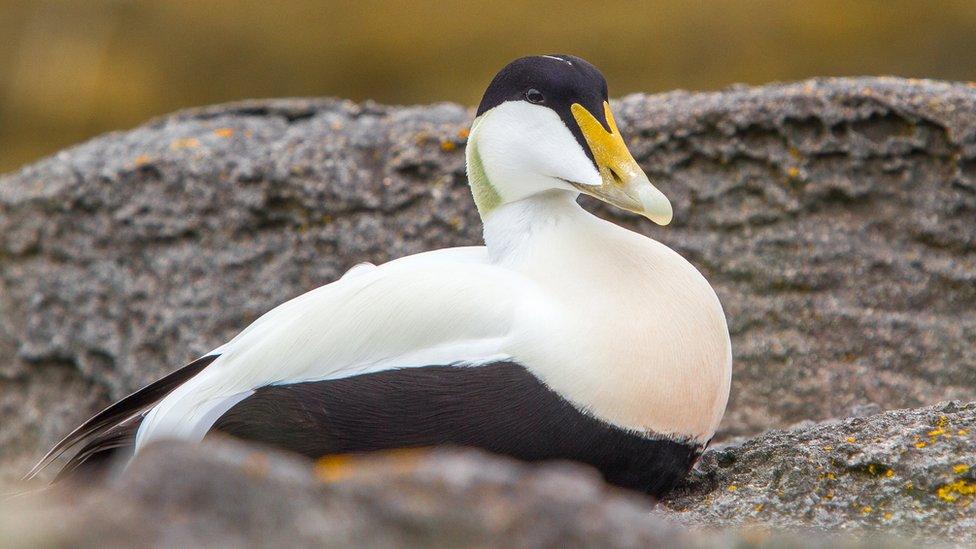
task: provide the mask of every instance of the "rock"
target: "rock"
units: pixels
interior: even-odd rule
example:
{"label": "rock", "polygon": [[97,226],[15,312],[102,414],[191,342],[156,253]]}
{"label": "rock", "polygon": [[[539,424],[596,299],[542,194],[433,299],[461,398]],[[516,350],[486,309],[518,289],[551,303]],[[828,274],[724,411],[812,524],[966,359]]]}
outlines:
{"label": "rock", "polygon": [[202,445],[165,442],[150,446],[108,485],[93,491],[74,492],[64,487],[39,495],[22,496],[17,504],[0,509],[0,538],[9,547],[93,547],[146,545],[167,547],[228,546],[389,547],[741,547],[761,543],[794,547],[863,547],[876,542],[820,534],[814,539],[753,529],[718,532],[694,531],[652,513],[651,501],[604,485],[593,470],[574,464],[529,465],[479,452],[447,449],[398,452],[357,458],[343,457],[312,464],[302,459],[228,440],[212,440]]}
{"label": "rock", "polygon": [[[451,104],[403,108],[329,100],[284,100],[237,103],[175,113],[127,132],[108,134],[0,178],[0,460],[6,471],[21,471],[45,448],[96,409],[218,345],[274,305],[334,279],[358,261],[378,262],[432,248],[480,242],[480,225],[466,186],[462,148],[472,112]],[[730,320],[735,358],[732,399],[720,437],[749,434],[806,420],[846,416],[855,406],[874,404],[885,409],[976,397],[976,222],[976,88],[962,84],[892,79],[831,79],[712,92],[630,96],[615,103],[619,122],[638,160],[674,201],[677,221],[666,229],[587,201],[601,215],[659,239],[692,260],[715,286]]]}
{"label": "rock", "polygon": [[[83,504],[71,497],[48,497],[33,506],[33,515],[16,514],[7,517],[1,532],[29,547],[35,544],[70,546],[129,546],[135,542],[171,546],[286,546],[455,547],[505,545],[546,547],[572,545],[627,547],[681,543],[687,537],[683,529],[650,516],[651,503],[631,494],[610,490],[588,469],[568,464],[533,467],[473,451],[448,450],[404,452],[369,458],[337,458],[313,468],[303,460],[229,441],[201,445],[164,443],[148,449],[107,489],[82,496]],[[67,520],[37,519],[47,513]],[[37,525],[59,524],[57,529],[41,528]]]}
{"label": "rock", "polygon": [[749,440],[706,452],[685,487],[667,498],[664,515],[686,524],[719,527],[759,524],[774,528],[879,533],[912,537],[926,545],[939,540],[965,545],[976,544],[976,402],[965,404],[951,402],[925,408],[891,411],[868,417],[846,419],[788,431],[770,431]]}

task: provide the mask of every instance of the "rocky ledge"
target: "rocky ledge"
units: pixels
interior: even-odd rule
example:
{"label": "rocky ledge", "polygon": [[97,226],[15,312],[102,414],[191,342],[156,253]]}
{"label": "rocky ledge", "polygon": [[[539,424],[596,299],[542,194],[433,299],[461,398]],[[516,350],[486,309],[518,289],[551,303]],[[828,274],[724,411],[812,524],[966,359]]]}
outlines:
{"label": "rocky ledge", "polygon": [[815,528],[822,531],[895,534],[927,541],[942,540],[963,544],[976,544],[976,403],[962,404],[952,402],[919,409],[892,411],[866,417],[832,421],[785,431],[773,431],[706,452],[686,486],[669,496],[663,506],[669,517],[692,526],[708,525],[713,528],[751,524],[790,529]]}
{"label": "rocky ledge", "polygon": [[658,505],[638,495],[606,486],[592,469],[569,463],[529,465],[471,450],[421,449],[358,457],[342,456],[313,462],[229,440],[212,440],[205,444],[161,443],[149,448],[107,486],[91,491],[61,487],[46,493],[19,497],[0,514],[0,536],[18,546],[92,546],[146,544],[157,546],[375,546],[459,547],[463,546],[738,547],[757,545],[803,547],[877,547],[976,543],[976,404],[951,403],[772,432],[706,452],[687,485]]}
{"label": "rocky ledge", "polygon": [[[651,527],[635,518],[625,538],[585,538],[627,545],[674,534],[659,521],[729,528],[746,522],[783,528],[814,528],[973,541],[973,404],[956,404],[906,411],[883,410],[976,400],[976,133],[976,86],[958,83],[865,78],[821,80],[717,92],[629,96],[613,103],[633,154],[675,204],[676,221],[666,229],[586,201],[600,215],[659,239],[691,260],[715,286],[730,320],[735,358],[732,400],[717,443],[687,486],[660,507]],[[247,102],[179,112],[126,132],[105,135],[0,178],[0,479],[12,479],[64,432],[104,405],[223,342],[271,306],[334,279],[358,261],[379,262],[430,248],[478,243],[480,226],[466,186],[462,152],[472,112],[459,106],[397,107],[314,99]],[[172,500],[197,497],[179,475],[153,477],[149,461],[223,459],[175,445],[129,470],[116,484],[82,498],[78,515],[148,539],[164,534],[151,523],[145,535],[119,524],[113,514],[190,523],[197,519],[171,506],[164,517],[125,495],[128,484],[157,483]],[[567,537],[591,527],[609,535],[620,524],[594,506],[606,503],[602,495],[558,518]],[[218,522],[187,540],[228,532],[228,517],[255,518],[225,499],[226,508],[199,513]],[[498,529],[489,514],[459,538],[477,543],[514,525],[499,509]],[[307,463],[286,468],[299,484],[312,483]],[[263,483],[228,492],[257,503]],[[330,501],[331,488],[316,487],[299,501]],[[785,431],[767,430],[849,416],[863,417]],[[612,504],[629,518],[647,502]],[[750,531],[732,529],[725,541],[749,539]],[[2,526],[35,535],[16,518]],[[53,501],[37,512],[56,514],[63,504]],[[406,521],[421,542],[431,532]],[[266,507],[273,520],[299,520]],[[356,514],[337,502],[336,517]],[[67,529],[66,539],[95,539]]]}

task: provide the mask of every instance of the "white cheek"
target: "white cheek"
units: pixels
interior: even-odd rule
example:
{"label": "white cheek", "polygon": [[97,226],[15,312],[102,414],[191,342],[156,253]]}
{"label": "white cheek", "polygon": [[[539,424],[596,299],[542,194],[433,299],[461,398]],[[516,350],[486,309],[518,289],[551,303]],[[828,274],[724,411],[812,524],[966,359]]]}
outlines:
{"label": "white cheek", "polygon": [[554,188],[573,189],[562,180],[598,186],[601,182],[600,175],[573,135],[556,113],[549,108],[524,102],[506,102],[491,110],[477,129],[477,146],[489,179],[506,200],[516,200],[535,193]]}

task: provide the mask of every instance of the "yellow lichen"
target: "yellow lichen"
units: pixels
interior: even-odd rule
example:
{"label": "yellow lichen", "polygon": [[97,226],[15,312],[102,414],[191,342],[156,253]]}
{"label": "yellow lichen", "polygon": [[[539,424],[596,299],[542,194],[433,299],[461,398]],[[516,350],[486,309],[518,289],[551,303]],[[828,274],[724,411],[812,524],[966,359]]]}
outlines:
{"label": "yellow lichen", "polygon": [[832,451],[833,447],[831,445],[827,445],[823,447],[823,450],[828,452]]}
{"label": "yellow lichen", "polygon": [[970,465],[960,463],[953,466],[953,472],[957,474],[961,474],[965,473],[970,469]]}
{"label": "yellow lichen", "polygon": [[892,469],[888,469],[885,473],[885,477],[891,478],[894,474],[894,472]]}
{"label": "yellow lichen", "polygon": [[890,520],[893,516],[894,515],[890,512],[885,512],[883,516],[884,520]]}
{"label": "yellow lichen", "polygon": [[952,436],[947,434],[946,430],[949,422],[947,416],[941,415],[937,421],[935,428],[927,433],[928,437],[948,436]]}
{"label": "yellow lichen", "polygon": [[850,443],[854,443],[856,442],[856,438],[852,436],[846,438],[846,442]]}
{"label": "yellow lichen", "polygon": [[945,485],[937,489],[937,496],[942,500],[949,503],[954,503],[963,497],[972,496],[976,496],[976,482],[970,481],[965,479],[961,479]]}
{"label": "yellow lichen", "polygon": [[960,429],[957,431],[957,435],[960,436],[964,436],[968,434],[968,431],[965,429]]}
{"label": "yellow lichen", "polygon": [[737,490],[738,488],[736,485],[732,484],[728,486],[727,489],[729,492],[733,492]]}
{"label": "yellow lichen", "polygon": [[763,510],[764,506],[764,504],[760,503],[761,504],[756,504],[754,507],[754,511],[757,512],[759,512]]}
{"label": "yellow lichen", "polygon": [[923,441],[919,441],[914,444],[915,447],[920,449],[926,447],[926,443]]}
{"label": "yellow lichen", "polygon": [[787,173],[790,179],[796,179],[800,176],[800,172],[799,168],[795,166],[792,166],[787,169]]}
{"label": "yellow lichen", "polygon": [[871,513],[873,510],[871,506],[863,506],[861,509],[861,513],[866,515]]}

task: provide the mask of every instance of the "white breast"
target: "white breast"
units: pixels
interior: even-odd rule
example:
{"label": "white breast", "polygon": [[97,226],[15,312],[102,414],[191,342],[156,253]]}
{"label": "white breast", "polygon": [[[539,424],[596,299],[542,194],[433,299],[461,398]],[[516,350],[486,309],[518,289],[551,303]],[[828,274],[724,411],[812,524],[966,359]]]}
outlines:
{"label": "white breast", "polygon": [[[691,264],[665,245],[587,214],[574,205],[565,213],[552,215],[550,222],[524,241],[517,270],[535,279],[548,298],[549,307],[534,307],[526,322],[546,327],[548,337],[519,342],[520,346],[509,350],[555,390],[598,417],[620,426],[640,431],[705,441],[712,437],[723,415],[728,398],[731,375],[731,346],[723,309],[711,286]],[[527,325],[514,333],[533,333]]]}

